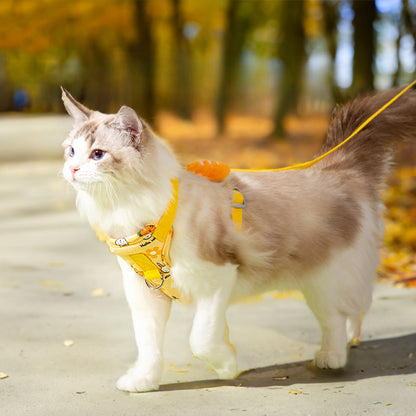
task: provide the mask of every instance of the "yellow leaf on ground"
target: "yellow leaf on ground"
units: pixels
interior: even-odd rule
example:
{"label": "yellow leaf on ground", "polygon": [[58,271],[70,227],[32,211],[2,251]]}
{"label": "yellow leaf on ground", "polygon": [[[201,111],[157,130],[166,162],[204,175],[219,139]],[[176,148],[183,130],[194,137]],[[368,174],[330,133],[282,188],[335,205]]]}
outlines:
{"label": "yellow leaf on ground", "polygon": [[166,371],[170,372],[177,373],[185,373],[189,371],[188,369],[169,369]]}
{"label": "yellow leaf on ground", "polygon": [[9,377],[6,373],[0,372],[0,379],[5,379]]}
{"label": "yellow leaf on ground", "polygon": [[49,286],[62,287],[63,285],[64,284],[60,283],[50,280],[43,280],[39,281],[39,284],[43,286]]}
{"label": "yellow leaf on ground", "polygon": [[296,390],[291,390],[287,393],[294,395],[304,394],[303,392]]}
{"label": "yellow leaf on ground", "polygon": [[102,288],[99,288],[91,292],[91,296],[96,297],[102,297],[109,296],[109,293],[107,292]]}

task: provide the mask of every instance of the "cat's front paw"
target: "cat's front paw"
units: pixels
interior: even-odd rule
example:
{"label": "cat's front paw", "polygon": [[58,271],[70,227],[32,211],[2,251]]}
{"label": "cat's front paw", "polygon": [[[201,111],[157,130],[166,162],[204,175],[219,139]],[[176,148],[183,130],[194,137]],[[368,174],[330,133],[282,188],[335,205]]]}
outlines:
{"label": "cat's front paw", "polygon": [[339,369],[344,368],[347,362],[347,356],[346,352],[345,352],[321,350],[316,353],[314,362],[315,366],[321,369]]}
{"label": "cat's front paw", "polygon": [[131,392],[143,392],[155,390],[158,390],[159,386],[158,380],[153,377],[148,376],[144,375],[135,368],[132,368],[124,375],[118,379],[116,386],[119,390]]}

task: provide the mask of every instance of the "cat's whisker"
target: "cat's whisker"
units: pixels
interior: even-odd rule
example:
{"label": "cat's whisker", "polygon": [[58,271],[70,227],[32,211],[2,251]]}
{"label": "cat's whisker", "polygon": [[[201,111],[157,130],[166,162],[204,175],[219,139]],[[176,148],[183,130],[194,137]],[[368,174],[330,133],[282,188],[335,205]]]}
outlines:
{"label": "cat's whisker", "polygon": [[113,210],[115,210],[117,204],[116,203],[116,192],[115,192],[113,187],[112,184],[109,179],[105,177],[105,182],[104,182],[106,189],[107,198],[111,204]]}
{"label": "cat's whisker", "polygon": [[111,207],[114,211],[119,204],[119,193],[117,188],[119,188],[117,182],[112,180],[107,175],[103,175],[99,178],[101,179],[100,185],[103,189],[102,191],[100,188],[100,194],[104,197],[105,201],[106,202],[111,204]]}

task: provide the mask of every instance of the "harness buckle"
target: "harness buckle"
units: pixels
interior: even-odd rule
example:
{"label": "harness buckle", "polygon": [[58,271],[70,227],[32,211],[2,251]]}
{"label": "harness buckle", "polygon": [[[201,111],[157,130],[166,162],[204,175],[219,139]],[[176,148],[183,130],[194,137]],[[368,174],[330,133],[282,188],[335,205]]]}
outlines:
{"label": "harness buckle", "polygon": [[234,185],[233,190],[239,193],[243,199],[243,202],[241,203],[237,203],[233,201],[232,203],[232,207],[235,208],[241,209],[246,207],[246,202],[242,192],[241,191],[236,185],[235,187]]}
{"label": "harness buckle", "polygon": [[147,286],[149,288],[153,290],[158,290],[162,288],[165,282],[165,277],[162,273],[161,275],[162,283],[161,281],[160,285],[153,284],[153,283],[145,278],[146,279],[144,279]]}

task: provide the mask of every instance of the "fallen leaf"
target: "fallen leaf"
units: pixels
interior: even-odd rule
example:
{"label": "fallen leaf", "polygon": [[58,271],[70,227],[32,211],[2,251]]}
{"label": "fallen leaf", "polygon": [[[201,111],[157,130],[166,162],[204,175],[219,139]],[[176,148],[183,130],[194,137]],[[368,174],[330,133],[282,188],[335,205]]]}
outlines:
{"label": "fallen leaf", "polygon": [[293,395],[306,394],[302,392],[297,390],[290,390],[288,393]]}
{"label": "fallen leaf", "polygon": [[413,273],[407,273],[402,275],[398,278],[396,280],[397,283],[405,283],[409,282],[416,281],[416,272],[411,272]]}
{"label": "fallen leaf", "polygon": [[64,211],[68,209],[68,205],[65,203],[61,201],[53,201],[51,205],[54,211]]}
{"label": "fallen leaf", "polygon": [[169,369],[166,371],[176,373],[185,373],[189,371],[190,370],[184,369]]}
{"label": "fallen leaf", "polygon": [[9,377],[6,373],[0,372],[0,379],[5,379]]}
{"label": "fallen leaf", "polygon": [[64,264],[63,262],[55,261],[53,262],[48,262],[48,266],[59,267],[59,266],[63,266]]}
{"label": "fallen leaf", "polygon": [[284,376],[280,377],[272,377],[273,380],[284,380],[289,379],[289,376]]}
{"label": "fallen leaf", "polygon": [[96,297],[102,297],[109,296],[109,293],[104,290],[103,288],[98,288],[100,289],[97,289],[92,292],[91,291],[91,296]]}
{"label": "fallen leaf", "polygon": [[39,284],[43,286],[49,286],[62,287],[63,285],[64,284],[60,283],[50,280],[43,280],[39,281]]}

